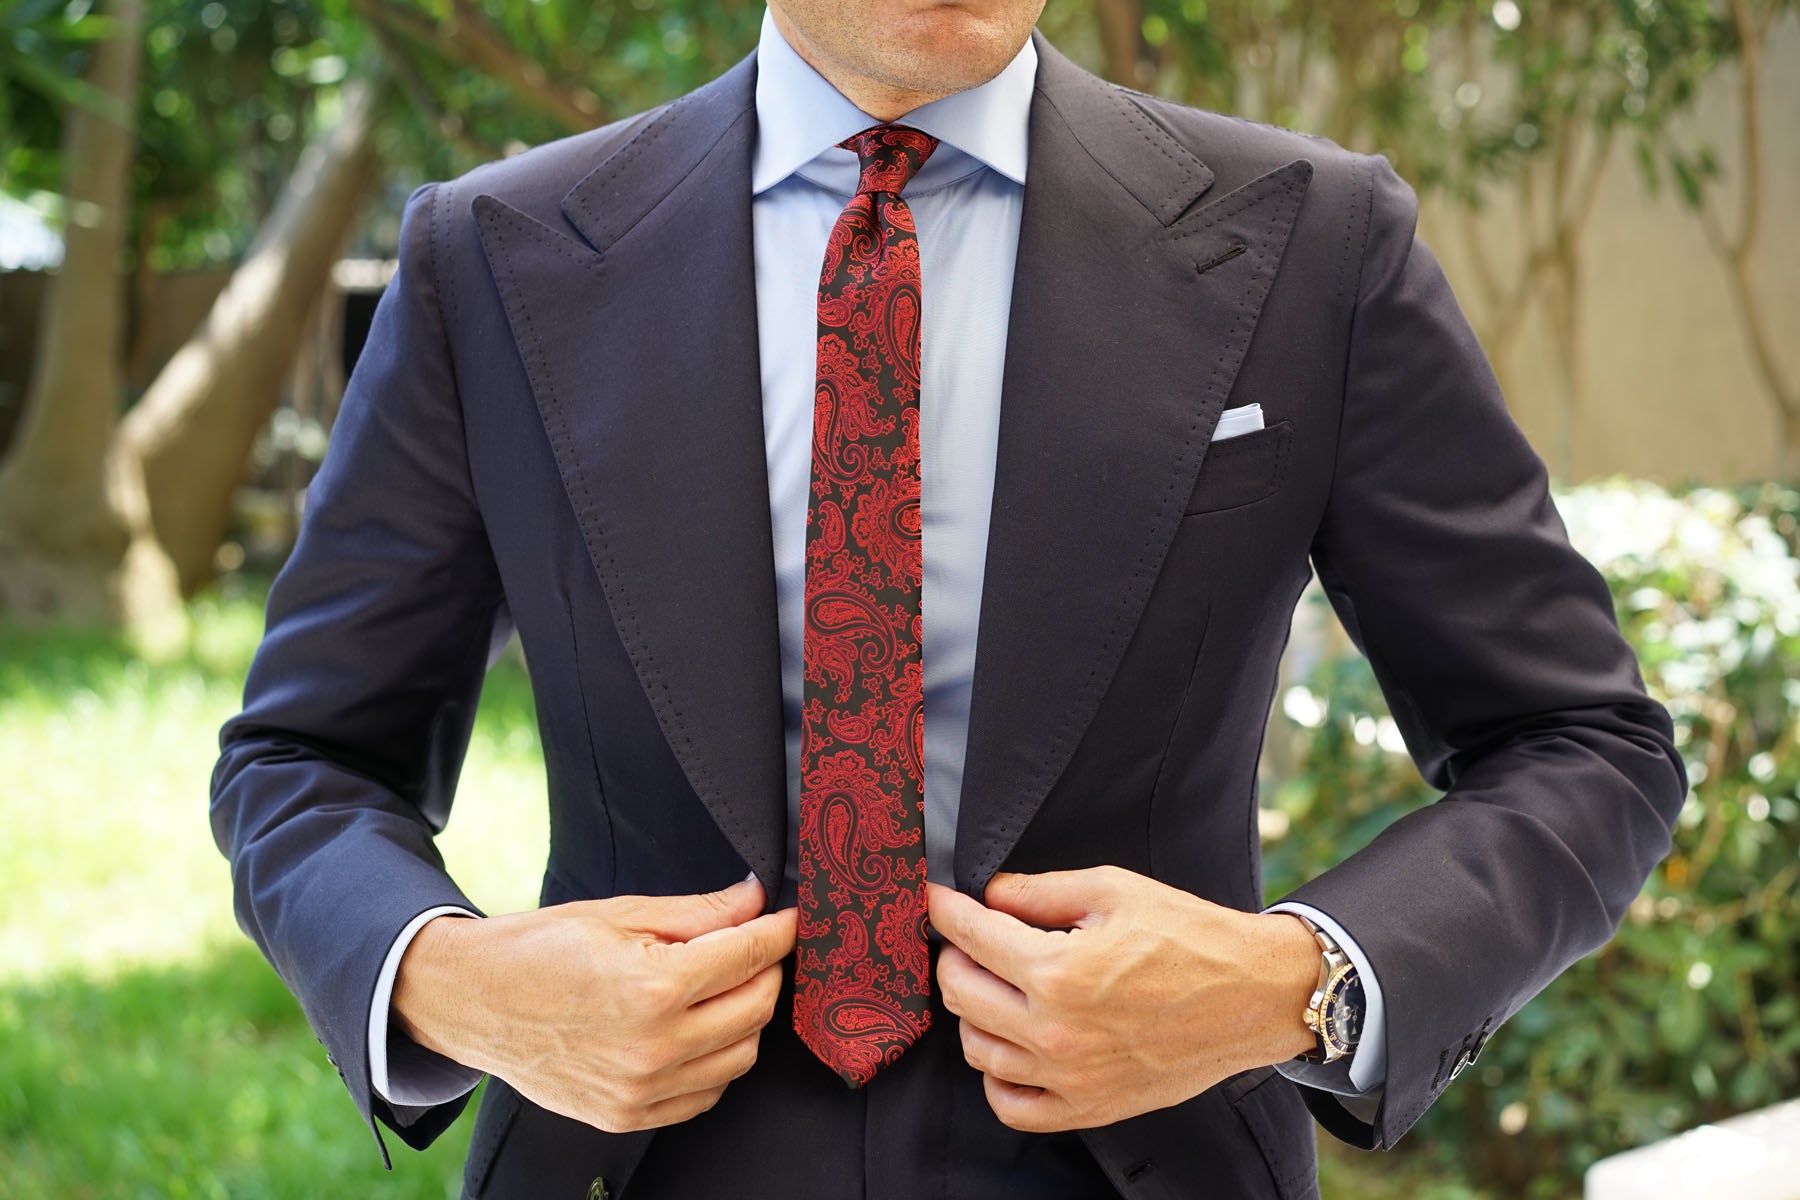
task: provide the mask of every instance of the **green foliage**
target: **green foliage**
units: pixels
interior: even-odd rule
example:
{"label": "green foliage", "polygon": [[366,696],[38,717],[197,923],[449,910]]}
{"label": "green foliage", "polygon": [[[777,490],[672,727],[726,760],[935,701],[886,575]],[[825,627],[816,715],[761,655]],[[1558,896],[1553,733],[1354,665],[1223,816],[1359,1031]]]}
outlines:
{"label": "green foliage", "polygon": [[[1800,492],[1773,487],[1741,495],[1703,489],[1675,497],[1649,484],[1613,482],[1573,489],[1559,500],[1572,537],[1609,580],[1624,631],[1639,653],[1648,687],[1671,711],[1693,786],[1668,859],[1657,869],[1613,942],[1572,969],[1518,1013],[1490,1043],[1477,1068],[1443,1097],[1421,1126],[1420,1151],[1524,1196],[1572,1194],[1580,1173],[1597,1158],[1733,1112],[1774,1104],[1800,1088],[1800,727],[1800,564],[1795,557]],[[1266,847],[1271,894],[1278,894],[1341,858],[1403,812],[1434,798],[1407,761],[1364,659],[1329,659],[1284,705],[1305,741],[1301,771],[1272,790],[1270,830],[1286,830]]]}
{"label": "green foliage", "polygon": [[[529,5],[485,0],[355,0],[366,26],[374,31],[405,87],[408,104],[395,129],[408,161],[430,178],[456,174],[482,161],[657,105],[711,80],[746,54],[755,43],[763,6],[727,0],[681,0],[672,4],[645,0],[537,0]],[[516,76],[489,47],[499,45],[522,65]],[[535,103],[533,97],[573,99],[575,112],[557,113],[568,105]]]}
{"label": "green foliage", "polygon": [[60,126],[60,111],[68,105],[83,105],[100,112],[117,115],[110,101],[80,78],[90,44],[110,31],[110,23],[89,11],[90,4],[54,0],[23,0],[0,8],[0,190],[22,191],[52,189],[60,180],[60,165],[50,147],[55,145]]}
{"label": "green foliage", "polygon": [[337,86],[357,69],[370,69],[366,36],[336,0],[151,0],[134,187],[138,238],[151,268],[160,271],[234,260],[240,256],[271,207],[308,138],[335,120]]}

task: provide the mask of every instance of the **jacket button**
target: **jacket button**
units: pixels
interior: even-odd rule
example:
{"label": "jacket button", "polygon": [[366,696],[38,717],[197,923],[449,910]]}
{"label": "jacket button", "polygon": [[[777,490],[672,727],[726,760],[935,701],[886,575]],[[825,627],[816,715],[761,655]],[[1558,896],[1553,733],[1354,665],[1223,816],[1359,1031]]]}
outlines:
{"label": "jacket button", "polygon": [[602,1177],[596,1177],[590,1185],[586,1194],[586,1200],[610,1200],[610,1193],[606,1180]]}

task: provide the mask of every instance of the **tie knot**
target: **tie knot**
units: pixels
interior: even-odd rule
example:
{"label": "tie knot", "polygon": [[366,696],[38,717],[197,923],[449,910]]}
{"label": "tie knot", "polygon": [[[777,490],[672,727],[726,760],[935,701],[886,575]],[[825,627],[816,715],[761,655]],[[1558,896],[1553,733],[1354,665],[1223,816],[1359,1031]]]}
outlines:
{"label": "tie knot", "polygon": [[878,125],[838,143],[841,147],[855,152],[859,157],[861,173],[857,190],[858,194],[882,192],[898,195],[905,185],[924,164],[938,145],[938,139],[928,134],[904,126]]}

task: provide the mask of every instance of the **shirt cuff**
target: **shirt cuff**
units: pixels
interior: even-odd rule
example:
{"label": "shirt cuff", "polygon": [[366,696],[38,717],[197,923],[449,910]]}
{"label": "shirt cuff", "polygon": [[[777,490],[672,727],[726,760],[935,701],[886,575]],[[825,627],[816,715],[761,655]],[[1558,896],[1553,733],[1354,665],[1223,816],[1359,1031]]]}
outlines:
{"label": "shirt cuff", "polygon": [[[1362,1035],[1354,1051],[1334,1063],[1309,1063],[1298,1059],[1276,1064],[1276,1069],[1293,1081],[1335,1093],[1341,1097],[1370,1097],[1378,1100],[1385,1081],[1386,1058],[1385,1007],[1379,982],[1358,943],[1330,917],[1309,905],[1285,901],[1264,911],[1271,913],[1283,912],[1301,916],[1313,922],[1339,945],[1356,969],[1364,991],[1366,1009]],[[1346,1103],[1354,1114],[1360,1107]]]}
{"label": "shirt cuff", "polygon": [[395,1108],[424,1108],[450,1102],[472,1091],[483,1073],[420,1047],[410,1039],[390,1032],[392,994],[401,960],[418,931],[431,919],[448,914],[474,918],[477,914],[456,906],[439,906],[422,912],[400,931],[385,959],[373,994],[368,1025],[368,1053],[373,1090]]}

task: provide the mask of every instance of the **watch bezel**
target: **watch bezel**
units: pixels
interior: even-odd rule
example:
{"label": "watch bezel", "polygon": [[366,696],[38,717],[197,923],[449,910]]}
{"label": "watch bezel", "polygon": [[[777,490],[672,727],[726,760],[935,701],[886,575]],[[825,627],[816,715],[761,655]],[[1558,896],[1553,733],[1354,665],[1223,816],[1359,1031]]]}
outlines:
{"label": "watch bezel", "polygon": [[1359,993],[1363,990],[1354,964],[1346,963],[1333,969],[1317,993],[1313,1010],[1318,1016],[1313,1028],[1325,1053],[1325,1061],[1331,1061],[1352,1053],[1360,1041],[1360,1028],[1356,1038],[1348,1040],[1338,1035],[1339,1011],[1348,1005],[1363,1006],[1366,1002],[1352,998],[1352,990]]}

